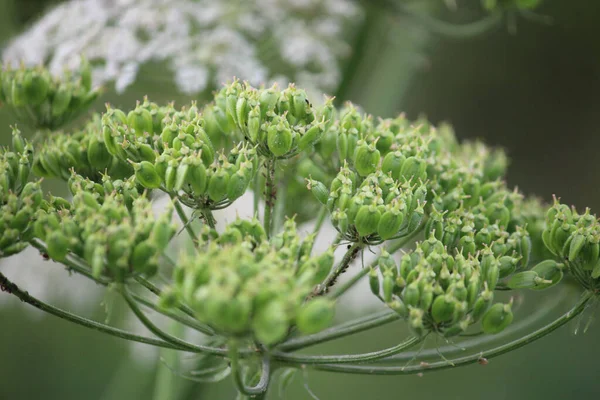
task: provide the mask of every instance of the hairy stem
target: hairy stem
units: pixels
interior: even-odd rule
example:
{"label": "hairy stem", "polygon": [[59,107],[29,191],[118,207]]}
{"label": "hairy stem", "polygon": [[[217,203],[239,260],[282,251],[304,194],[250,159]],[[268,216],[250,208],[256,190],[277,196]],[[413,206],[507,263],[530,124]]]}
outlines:
{"label": "hairy stem", "polygon": [[40,310],[79,325],[123,339],[142,343],[160,347],[187,351],[189,350],[175,344],[155,339],[137,335],[126,331],[103,324],[71,313],[46,303],[36,298],[20,288],[0,272],[0,290],[9,294],[14,295],[24,302]]}
{"label": "hairy stem", "polygon": [[147,329],[160,338],[167,342],[179,347],[179,348],[194,352],[211,354],[223,356],[227,355],[227,349],[217,348],[209,346],[199,345],[193,344],[171,335],[158,328],[142,311],[129,292],[127,288],[121,284],[120,291],[123,297],[132,311]]}
{"label": "hairy stem", "polygon": [[270,368],[270,360],[267,355],[264,355],[262,361],[262,367],[261,378],[257,385],[253,387],[249,387],[245,385],[239,362],[239,351],[234,339],[229,344],[229,357],[231,365],[231,370],[236,387],[241,394],[255,398],[259,396],[263,395],[267,392],[270,381],[270,377],[271,373]]}
{"label": "hairy stem", "polygon": [[442,361],[433,363],[408,366],[373,366],[332,364],[328,365],[315,365],[313,368],[326,371],[356,374],[379,375],[398,375],[419,373],[445,369],[467,365],[475,363],[483,359],[488,359],[502,355],[538,340],[564,325],[582,313],[593,296],[591,292],[586,292],[575,306],[561,317],[549,324],[525,336],[505,344],[489,350],[448,361]]}
{"label": "hairy stem", "polygon": [[337,364],[352,363],[360,363],[374,361],[382,359],[399,353],[409,348],[422,341],[423,338],[412,337],[397,345],[381,350],[367,353],[344,355],[308,355],[288,354],[281,352],[277,352],[271,353],[274,359],[282,362],[300,364],[306,365],[311,364],[324,364],[333,363]]}
{"label": "hairy stem", "polygon": [[[377,267],[378,260],[376,260],[371,263],[370,267],[363,268],[356,274],[331,294],[332,298],[338,298],[355,285],[365,276],[368,274],[371,269]],[[414,237],[420,233],[424,224],[423,222],[419,227],[405,237],[398,240],[390,244],[386,249],[388,253],[392,254],[399,250],[412,240],[414,239]]]}
{"label": "hairy stem", "polygon": [[375,328],[400,319],[398,314],[390,310],[386,310],[376,314],[368,316],[333,327],[312,335],[305,336],[288,340],[277,347],[279,350],[289,352],[337,339],[367,330]]}
{"label": "hairy stem", "polygon": [[328,292],[329,288],[333,286],[336,282],[339,276],[346,271],[350,264],[362,249],[364,245],[361,243],[354,243],[348,250],[345,254],[343,258],[337,266],[331,271],[329,275],[322,284],[318,285],[315,289],[312,294],[313,297],[322,295]]}
{"label": "hairy stem", "polygon": [[264,229],[269,239],[271,236],[272,218],[271,218],[274,205],[276,199],[275,184],[274,179],[275,171],[275,167],[276,161],[273,159],[267,159],[265,163],[266,171],[265,193],[264,222]]}

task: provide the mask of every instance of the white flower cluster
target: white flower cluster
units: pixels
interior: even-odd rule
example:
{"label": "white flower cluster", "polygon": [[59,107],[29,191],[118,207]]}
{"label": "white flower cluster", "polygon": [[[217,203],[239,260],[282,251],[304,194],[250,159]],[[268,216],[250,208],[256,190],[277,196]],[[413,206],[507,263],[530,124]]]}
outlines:
{"label": "white flower cluster", "polygon": [[94,84],[99,85],[114,81],[117,92],[121,92],[134,82],[141,65],[151,61],[165,62],[174,73],[174,79],[179,90],[191,94],[218,87],[235,76],[254,85],[276,81],[284,86],[292,80],[300,86],[322,91],[333,91],[340,81],[340,61],[349,54],[350,48],[345,39],[354,35],[348,33],[361,17],[359,7],[351,0],[71,0],[51,10],[28,30],[8,44],[2,55],[5,62],[16,64],[23,62],[29,65],[47,63],[53,73],[60,74],[64,67],[73,68],[79,64],[82,53],[92,62]]}

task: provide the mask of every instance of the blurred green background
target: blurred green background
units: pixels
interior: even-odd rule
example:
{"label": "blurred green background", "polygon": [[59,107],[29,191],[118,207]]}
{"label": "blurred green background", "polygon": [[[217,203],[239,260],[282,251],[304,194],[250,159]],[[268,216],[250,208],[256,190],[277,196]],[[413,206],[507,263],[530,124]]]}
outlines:
{"label": "blurred green background", "polygon": [[[365,54],[343,94],[375,115],[391,116],[405,110],[412,119],[423,113],[435,122],[450,121],[461,139],[482,137],[489,144],[505,147],[512,160],[508,182],[549,201],[554,193],[566,202],[599,210],[600,190],[595,184],[600,174],[596,158],[600,134],[600,1],[572,1],[546,0],[538,12],[554,17],[551,26],[519,19],[517,35],[510,35],[505,27],[471,39],[459,40],[437,36],[405,17],[397,17],[366,2],[367,11],[375,21],[365,40]],[[0,293],[0,400],[61,399],[151,399],[156,371],[156,356],[136,357],[141,348],[105,336],[25,308],[16,300]],[[598,324],[593,324],[587,333],[574,336],[574,323],[531,345],[492,361],[486,366],[477,365],[418,377],[366,377],[313,372],[307,375],[310,387],[321,399],[384,399],[401,398],[424,399],[600,399]],[[146,93],[155,101],[188,100],[174,92],[162,66],[150,66],[121,98],[109,92],[95,105],[99,111],[105,101],[128,106]],[[54,1],[32,0],[0,0],[0,42],[18,33]],[[403,326],[391,325],[372,334],[359,336],[318,349],[330,352],[353,352],[373,350],[404,338]],[[234,399],[229,380],[216,385],[191,385],[176,377],[183,399]],[[471,18],[477,1],[462,1],[461,12],[451,12],[436,4],[429,9],[440,18],[457,22]],[[523,318],[544,305],[547,295],[528,298],[527,306],[516,313]],[[287,393],[285,399],[309,399],[300,375]],[[9,125],[13,122],[5,110],[0,109],[0,145],[8,142]],[[554,313],[554,317],[575,301],[576,295],[571,293]],[[90,316],[102,320],[105,315],[99,299]],[[583,326],[593,311],[587,311],[582,322]],[[26,270],[41,267],[22,265]],[[58,299],[58,306],[70,304]],[[44,263],[44,268],[58,268]]]}

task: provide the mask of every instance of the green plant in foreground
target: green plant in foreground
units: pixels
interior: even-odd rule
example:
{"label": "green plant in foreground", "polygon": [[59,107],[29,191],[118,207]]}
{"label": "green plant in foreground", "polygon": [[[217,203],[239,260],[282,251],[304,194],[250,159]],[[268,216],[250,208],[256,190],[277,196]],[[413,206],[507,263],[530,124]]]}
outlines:
{"label": "green plant in foreground", "polygon": [[[477,142],[458,143],[449,125],[434,126],[425,120],[409,121],[403,116],[375,121],[350,103],[335,109],[331,98],[316,106],[301,88],[255,88],[236,80],[221,89],[209,105],[176,108],[171,104],[161,106],[144,99],[130,111],[108,107],[104,114],[95,116],[80,130],[68,133],[57,130],[86,107],[80,102],[69,102],[62,113],[44,113],[37,96],[14,97],[23,81],[34,76],[39,87],[64,87],[39,68],[2,71],[0,99],[39,134],[34,147],[13,127],[12,148],[0,152],[0,257],[12,256],[32,244],[45,256],[100,284],[115,286],[136,316],[155,337],[141,336],[75,315],[36,299],[0,273],[1,289],[48,313],[111,335],[156,346],[206,355],[213,366],[200,374],[202,378],[216,380],[231,375],[241,397],[265,398],[275,376],[286,382],[294,370],[310,369],[369,374],[405,374],[427,372],[469,364],[514,350],[549,333],[576,317],[596,298],[600,284],[600,224],[588,209],[582,214],[556,200],[550,207],[507,187],[503,179],[508,163],[504,153]],[[542,290],[557,286],[568,275],[581,285],[582,298],[569,312],[536,331],[493,347],[513,320],[512,301],[503,291]],[[398,321],[405,321],[412,335],[390,348],[367,353],[327,355],[297,353],[308,347]],[[427,364],[406,351],[432,335],[452,340],[481,333],[487,350]],[[343,303],[343,294],[367,276],[372,292],[389,310],[331,327],[336,304]],[[212,211],[229,207],[250,190],[254,196],[254,219],[238,219],[218,227]],[[144,312],[147,307],[205,335],[206,340],[194,344],[164,331]],[[178,233],[172,213],[176,211],[193,245],[173,261],[165,253]],[[378,246],[382,246],[377,258],[343,283],[337,281],[355,259]],[[43,196],[40,178],[57,178],[66,181],[73,197]],[[339,233],[324,253],[312,249],[323,224],[328,219]],[[318,210],[314,232],[300,235],[295,215],[306,219],[307,210]],[[171,205],[156,217],[151,207],[153,199],[167,195]],[[159,270],[173,274],[168,284],[153,283]],[[336,262],[334,249],[346,247],[346,253]]]}

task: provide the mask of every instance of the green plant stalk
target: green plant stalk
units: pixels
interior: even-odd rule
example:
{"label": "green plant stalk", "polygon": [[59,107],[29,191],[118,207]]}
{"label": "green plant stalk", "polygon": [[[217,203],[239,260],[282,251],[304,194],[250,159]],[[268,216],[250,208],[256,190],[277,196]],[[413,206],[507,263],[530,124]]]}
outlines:
{"label": "green plant stalk", "polygon": [[529,327],[551,314],[555,307],[565,300],[563,296],[552,296],[552,302],[549,304],[545,304],[533,314],[528,315],[526,319],[510,326],[499,335],[488,335],[482,336],[478,335],[474,338],[438,348],[421,350],[417,352],[408,352],[392,356],[380,361],[382,363],[396,363],[400,361],[406,362],[411,360],[418,356],[421,359],[426,359],[434,357],[439,357],[442,353],[444,356],[458,354],[463,352],[468,348],[477,348],[497,341],[501,337],[507,337],[527,327]]}
{"label": "green plant stalk", "polygon": [[337,339],[367,330],[369,330],[398,320],[401,317],[396,313],[390,310],[386,310],[379,313],[354,320],[325,330],[318,333],[288,340],[280,345],[278,349],[284,351],[289,352]]}
{"label": "green plant stalk", "polygon": [[254,180],[253,193],[253,216],[258,218],[260,201],[260,196],[261,190],[260,186],[261,181],[259,178],[258,173]]}
{"label": "green plant stalk", "polygon": [[525,336],[495,348],[471,355],[448,361],[442,361],[428,364],[399,367],[400,366],[379,366],[345,365],[334,364],[328,365],[316,365],[312,367],[319,370],[354,374],[377,375],[399,375],[412,374],[447,369],[476,363],[483,359],[488,359],[499,356],[519,348],[540,339],[569,322],[583,312],[587,305],[594,295],[590,292],[586,292],[575,306],[561,317],[549,324]]}
{"label": "green plant stalk", "polygon": [[412,337],[405,341],[394,346],[381,350],[367,353],[344,355],[308,355],[288,354],[280,352],[273,352],[272,355],[274,359],[282,362],[307,365],[312,364],[326,364],[333,363],[337,364],[370,362],[382,359],[399,353],[423,341],[424,338]]}
{"label": "green plant stalk", "polygon": [[322,284],[318,285],[314,292],[313,292],[312,296],[319,296],[325,294],[336,282],[338,278],[342,273],[346,271],[350,264],[361,250],[364,247],[364,243],[354,243],[346,252],[343,258],[337,266],[331,271],[329,275]]}
{"label": "green plant stalk", "polygon": [[170,196],[174,205],[176,211],[185,229],[188,233],[195,247],[198,248],[198,239],[199,237],[194,230],[181,204],[175,195],[170,193]]}
{"label": "green plant stalk", "polygon": [[[198,322],[195,318],[192,310],[188,307],[184,305],[179,305],[178,309],[192,318],[185,318],[176,314],[160,309],[153,303],[137,295],[133,294],[133,298],[137,301],[154,310],[206,335],[214,335],[214,331],[209,327]],[[78,260],[77,256],[71,255],[62,263],[72,270],[100,284],[106,286],[111,283],[107,279],[94,278],[91,273],[90,269],[85,265],[83,260]],[[163,292],[161,290],[143,277],[139,276],[135,278],[137,282],[158,296]],[[34,238],[30,243],[42,253],[47,253],[46,245]]]}
{"label": "green plant stalk", "polygon": [[270,381],[271,372],[269,356],[264,355],[262,361],[262,371],[260,380],[256,386],[252,387],[245,386],[239,362],[239,351],[235,340],[231,340],[229,344],[229,358],[231,366],[231,370],[235,384],[238,390],[242,395],[249,396],[256,398],[256,396],[260,396],[266,394]]}
{"label": "green plant stalk", "polygon": [[20,288],[0,272],[0,287],[1,291],[14,295],[24,302],[40,310],[79,325],[123,339],[151,345],[159,347],[175,349],[185,351],[191,351],[183,347],[163,341],[138,335],[116,328],[70,313],[61,309],[46,303],[36,298]]}
{"label": "green plant stalk", "polygon": [[[362,268],[359,272],[342,285],[337,288],[331,295],[332,298],[338,298],[355,285],[365,276],[368,274],[371,268],[376,268],[378,263],[378,259],[377,259],[371,263],[370,267],[366,268]],[[419,227],[405,237],[398,240],[390,244],[386,249],[387,253],[393,254],[397,251],[402,248],[421,232],[424,226],[424,222]]]}
{"label": "green plant stalk", "polygon": [[275,172],[275,167],[276,161],[273,159],[267,159],[265,162],[266,171],[265,194],[264,220],[264,229],[269,239],[271,237],[272,217],[272,213],[274,205],[276,195],[274,190],[275,188],[274,178]]}
{"label": "green plant stalk", "polygon": [[[122,284],[119,289],[123,297],[132,311],[144,326],[155,335],[167,342],[179,347],[181,349],[185,349],[193,352],[204,353],[222,356],[227,356],[228,350],[209,346],[197,345],[190,343],[163,331],[159,328],[144,314],[130,294],[127,288]],[[245,349],[244,354],[247,354],[249,351]]]}
{"label": "green plant stalk", "polygon": [[206,223],[210,228],[215,229],[216,225],[216,220],[211,210],[209,209],[205,209],[201,211],[203,218]]}

